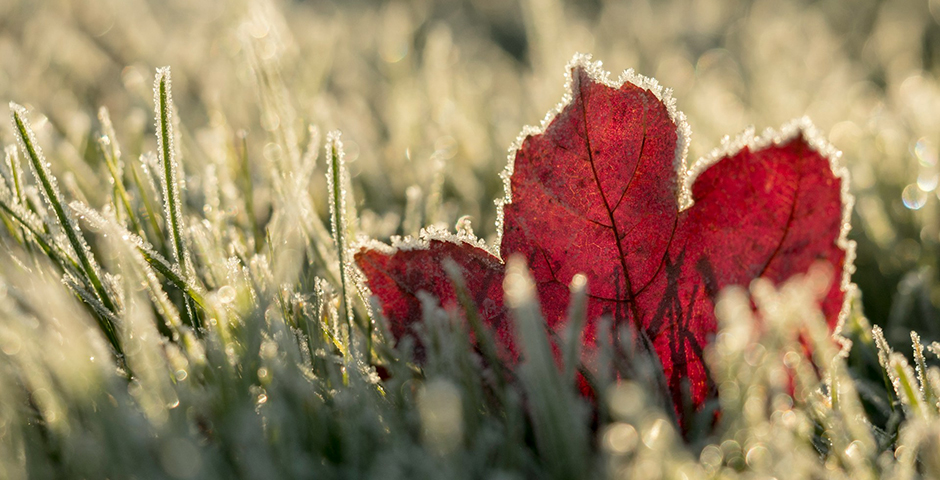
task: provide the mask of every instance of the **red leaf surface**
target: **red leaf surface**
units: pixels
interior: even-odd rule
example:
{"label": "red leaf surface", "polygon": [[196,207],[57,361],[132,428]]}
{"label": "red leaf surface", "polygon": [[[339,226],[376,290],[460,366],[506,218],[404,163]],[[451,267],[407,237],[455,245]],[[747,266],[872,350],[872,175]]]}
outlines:
{"label": "red leaf surface", "polygon": [[617,324],[632,323],[651,340],[677,402],[685,380],[690,384],[694,405],[701,405],[712,387],[703,359],[703,350],[717,329],[714,307],[715,295],[727,285],[746,285],[760,276],[779,283],[817,263],[828,264],[835,273],[821,306],[834,332],[846,310],[854,245],[846,239],[850,202],[845,171],[838,164],[839,153],[825,142],[806,118],[757,137],[750,130],[686,169],[685,158],[690,130],[669,93],[652,80],[626,71],[616,83],[588,57],[576,56],[569,67],[568,95],[539,130],[527,127],[511,152],[506,176],[507,196],[501,203],[499,251],[492,251],[466,231],[456,236],[432,230],[416,241],[395,241],[391,247],[373,244],[360,249],[354,257],[372,294],[377,296],[395,337],[407,336],[421,315],[417,292],[424,290],[439,298],[444,308],[457,308],[456,294],[442,266],[448,257],[462,268],[469,290],[486,324],[492,328],[509,364],[516,361],[515,330],[502,302],[503,259],[516,253],[525,257],[535,280],[547,327],[560,333],[565,326],[571,278],[578,273],[586,274],[589,289],[588,318],[583,337],[588,352],[595,343],[597,320],[607,315]]}

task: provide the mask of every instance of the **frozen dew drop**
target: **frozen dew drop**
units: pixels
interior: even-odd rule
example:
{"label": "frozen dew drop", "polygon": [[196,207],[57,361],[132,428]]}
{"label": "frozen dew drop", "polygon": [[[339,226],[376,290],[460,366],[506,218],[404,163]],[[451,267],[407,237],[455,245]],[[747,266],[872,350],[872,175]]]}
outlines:
{"label": "frozen dew drop", "polygon": [[923,207],[926,203],[928,197],[927,192],[923,191],[917,184],[910,184],[902,191],[902,200],[906,208],[913,210],[917,210]]}

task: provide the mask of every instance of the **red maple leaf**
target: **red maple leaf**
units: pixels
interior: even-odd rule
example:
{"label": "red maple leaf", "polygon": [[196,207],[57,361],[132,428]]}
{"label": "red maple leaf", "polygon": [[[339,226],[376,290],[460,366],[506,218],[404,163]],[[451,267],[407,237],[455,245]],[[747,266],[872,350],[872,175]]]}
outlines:
{"label": "red maple leaf", "polygon": [[840,154],[823,140],[806,118],[756,137],[750,130],[686,168],[685,159],[690,131],[669,92],[655,81],[627,71],[615,82],[588,56],[576,56],[568,68],[568,94],[537,130],[527,126],[512,151],[505,175],[506,198],[499,202],[499,250],[491,250],[468,231],[453,235],[434,230],[424,231],[420,240],[394,240],[392,247],[374,242],[357,250],[355,260],[371,293],[377,297],[396,339],[410,334],[422,315],[417,293],[423,290],[437,297],[445,308],[457,308],[456,292],[443,267],[448,258],[461,268],[469,292],[509,363],[516,362],[515,328],[503,304],[504,261],[511,254],[523,255],[532,271],[547,327],[559,333],[565,327],[571,277],[582,272],[589,282],[588,319],[582,338],[588,350],[595,344],[597,320],[606,314],[618,325],[629,321],[649,338],[660,360],[674,400],[678,401],[685,381],[691,386],[693,405],[701,405],[712,387],[702,355],[717,327],[713,308],[717,293],[728,285],[746,285],[762,276],[777,284],[822,262],[837,272],[820,304],[832,330],[837,331],[847,309],[854,244],[846,239],[852,198],[847,191],[847,174],[838,162]]}

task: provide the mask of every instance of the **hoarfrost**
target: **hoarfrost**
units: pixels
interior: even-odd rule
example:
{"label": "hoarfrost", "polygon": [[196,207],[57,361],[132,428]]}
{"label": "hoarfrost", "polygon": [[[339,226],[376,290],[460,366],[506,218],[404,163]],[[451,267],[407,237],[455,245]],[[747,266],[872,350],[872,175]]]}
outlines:
{"label": "hoarfrost", "polygon": [[347,290],[351,287],[348,277],[348,270],[352,267],[347,258],[347,227],[346,180],[347,172],[345,168],[343,146],[340,132],[334,131],[328,134],[326,142],[327,178],[328,191],[330,192],[329,206],[333,241],[339,255],[340,278],[347,319],[351,326],[353,319],[353,313],[351,309],[351,296]]}
{"label": "hoarfrost", "polygon": [[17,140],[22,151],[29,158],[36,181],[41,187],[43,197],[47,205],[51,206],[55,214],[56,220],[61,227],[74,250],[88,279],[92,284],[101,304],[108,308],[114,308],[100,280],[99,268],[89,247],[76,222],[71,216],[69,211],[64,208],[61,195],[55,178],[51,173],[27,118],[27,112],[25,108],[11,101],[12,118]]}

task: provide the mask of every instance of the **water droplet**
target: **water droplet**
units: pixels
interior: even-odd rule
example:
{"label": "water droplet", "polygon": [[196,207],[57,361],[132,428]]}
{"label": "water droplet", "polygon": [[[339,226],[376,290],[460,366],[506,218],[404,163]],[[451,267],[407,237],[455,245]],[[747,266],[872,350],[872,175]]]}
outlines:
{"label": "water droplet", "polygon": [[264,129],[269,132],[277,130],[280,125],[280,119],[278,115],[272,111],[265,111],[261,116],[261,124]]}
{"label": "water droplet", "polygon": [[929,167],[935,166],[937,163],[937,156],[929,141],[925,138],[920,138],[914,145],[912,151],[922,165]]}
{"label": "water droplet", "polygon": [[918,187],[922,190],[926,192],[932,191],[936,189],[940,180],[940,176],[933,172],[924,172],[919,175],[916,183]]}
{"label": "water droplet", "polygon": [[227,285],[222,287],[218,290],[217,297],[219,302],[223,304],[228,304],[234,301],[236,294],[236,290],[231,286]]}
{"label": "water droplet", "polygon": [[441,136],[434,143],[435,152],[442,159],[449,159],[455,156],[458,150],[458,143],[452,136]]}
{"label": "water droplet", "polygon": [[624,423],[617,423],[608,428],[603,437],[603,442],[606,449],[615,454],[624,454],[628,453],[634,449],[638,442],[639,436],[635,429],[632,425]]}
{"label": "water droplet", "polygon": [[926,203],[928,197],[927,192],[925,192],[915,184],[910,184],[902,191],[902,200],[906,208],[913,210],[917,210],[923,207]]}

